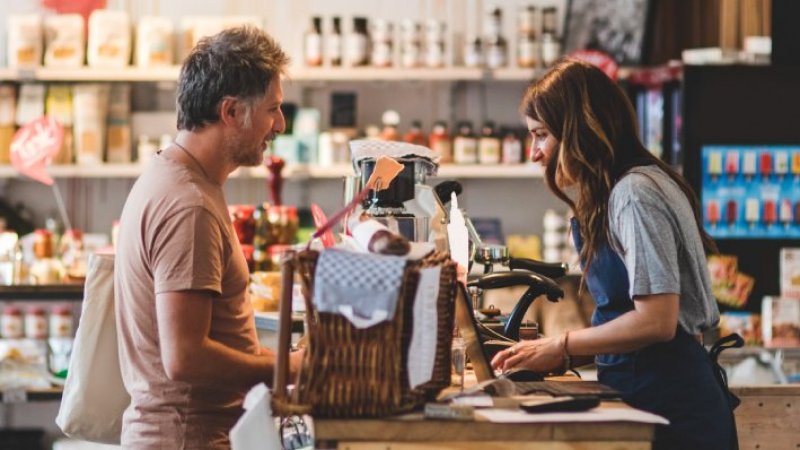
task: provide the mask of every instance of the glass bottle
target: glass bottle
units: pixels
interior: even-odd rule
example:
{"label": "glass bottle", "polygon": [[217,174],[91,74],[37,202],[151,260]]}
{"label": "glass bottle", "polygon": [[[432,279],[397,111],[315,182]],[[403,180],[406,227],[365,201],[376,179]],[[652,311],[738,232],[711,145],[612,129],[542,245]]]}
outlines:
{"label": "glass bottle", "polygon": [[464,65],[467,67],[482,67],[484,63],[482,44],[481,38],[475,36],[474,38],[468,39],[464,49]]}
{"label": "glass bottle", "polygon": [[310,28],[306,33],[304,37],[304,50],[305,62],[307,66],[314,67],[321,66],[323,54],[322,44],[321,17],[317,16],[313,16],[311,21]]}
{"label": "glass bottle", "polygon": [[554,7],[548,7],[543,9],[543,20],[541,46],[541,57],[543,66],[550,66],[556,62],[560,56],[561,50],[560,43],[556,35],[556,15],[557,9]]}
{"label": "glass bottle", "polygon": [[382,19],[374,19],[371,37],[372,39],[372,48],[371,61],[373,66],[378,67],[388,67],[392,66],[393,53],[392,24]]}
{"label": "glass bottle", "polygon": [[468,121],[459,122],[458,130],[459,129],[458,135],[454,139],[453,146],[454,162],[457,164],[473,164],[477,163],[477,140],[473,134],[472,124]]}
{"label": "glass bottle", "polygon": [[435,123],[431,131],[429,138],[429,147],[440,156],[440,162],[444,164],[453,162],[453,157],[451,136],[449,134],[446,122],[440,120]]}
{"label": "glass bottle", "polygon": [[478,142],[478,161],[482,164],[497,164],[500,162],[501,150],[501,146],[500,139],[496,136],[494,128],[494,122],[490,121],[486,121],[481,129],[481,135]]}
{"label": "glass bottle", "polygon": [[501,35],[502,19],[502,12],[500,8],[494,8],[491,13],[487,22],[486,45],[486,65],[490,68],[499,68],[507,65],[507,43],[505,38]]}
{"label": "glass bottle", "polygon": [[536,39],[536,30],[535,26],[536,18],[536,8],[529,5],[521,11],[518,18],[519,22],[517,48],[517,66],[525,68],[532,68],[537,66],[539,62],[540,47],[539,43]]}
{"label": "glass bottle", "polygon": [[404,20],[401,25],[401,66],[408,68],[414,68],[421,66],[421,48],[419,32],[420,32],[419,24],[411,20]]}
{"label": "glass bottle", "polygon": [[443,67],[445,64],[445,53],[444,42],[445,24],[434,19],[430,19],[427,23],[425,37],[425,66],[435,68]]}
{"label": "glass bottle", "polygon": [[401,139],[397,128],[400,122],[400,116],[395,110],[388,110],[383,113],[382,118],[383,127],[380,133],[380,139],[388,141],[398,141]]}
{"label": "glass bottle", "polygon": [[346,42],[345,53],[346,62],[348,66],[353,67],[364,66],[368,64],[369,54],[369,38],[367,25],[368,25],[367,19],[362,17],[355,17],[353,20],[353,28],[352,33],[348,34]]}
{"label": "glass bottle", "polygon": [[341,23],[341,18],[337,16],[332,18],[332,30],[327,38],[325,48],[330,66],[338,67],[342,65],[342,46]]}
{"label": "glass bottle", "polygon": [[59,261],[53,257],[53,244],[52,233],[45,229],[37,229],[35,233],[33,248],[35,259],[30,269],[29,275],[31,279],[31,284],[56,284],[61,282],[63,277],[63,267]]}
{"label": "glass bottle", "polygon": [[405,142],[417,145],[428,146],[428,139],[422,131],[421,121],[417,120],[413,120],[411,126],[408,132],[404,135],[403,140]]}

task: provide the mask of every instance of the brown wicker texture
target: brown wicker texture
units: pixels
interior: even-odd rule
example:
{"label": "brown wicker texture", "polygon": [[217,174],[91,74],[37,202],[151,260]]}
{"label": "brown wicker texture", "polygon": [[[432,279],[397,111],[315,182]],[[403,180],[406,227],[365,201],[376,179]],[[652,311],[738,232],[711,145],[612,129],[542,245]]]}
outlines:
{"label": "brown wicker texture", "polygon": [[[308,344],[299,378],[292,397],[276,396],[273,407],[278,415],[309,414],[316,417],[377,417],[407,412],[422,405],[450,384],[450,353],[454,314],[454,300],[456,281],[455,265],[446,253],[434,253],[421,261],[409,262],[406,267],[394,319],[363,329],[356,328],[340,315],[316,312],[313,303],[313,282],[318,252],[306,251],[297,254],[293,262],[301,278],[306,303]],[[409,388],[407,364],[413,324],[413,304],[419,278],[419,268],[441,265],[440,287],[437,303],[437,348],[432,380],[414,389]]]}

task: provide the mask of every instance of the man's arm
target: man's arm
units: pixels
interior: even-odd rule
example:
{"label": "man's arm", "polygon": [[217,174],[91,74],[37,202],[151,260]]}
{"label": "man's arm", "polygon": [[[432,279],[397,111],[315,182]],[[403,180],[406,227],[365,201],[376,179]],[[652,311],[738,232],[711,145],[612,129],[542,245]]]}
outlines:
{"label": "man's arm", "polygon": [[156,313],[162,360],[167,375],[171,380],[207,384],[228,384],[249,387],[260,382],[272,383],[275,355],[271,352],[253,355],[238,351],[211,339],[209,335],[212,312],[212,294],[206,291],[180,291],[156,294]]}

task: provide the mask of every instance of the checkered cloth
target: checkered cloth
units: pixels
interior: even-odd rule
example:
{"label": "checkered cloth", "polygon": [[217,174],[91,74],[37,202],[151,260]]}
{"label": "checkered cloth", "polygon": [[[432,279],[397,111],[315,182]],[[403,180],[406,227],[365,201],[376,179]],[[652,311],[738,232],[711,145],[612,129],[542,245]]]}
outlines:
{"label": "checkered cloth", "polygon": [[394,316],[403,273],[407,260],[402,257],[353,252],[336,249],[328,249],[321,252],[316,266],[314,293],[313,301],[318,311],[342,314],[356,327],[365,328],[385,320],[391,320]]}
{"label": "checkered cloth", "polygon": [[429,175],[436,175],[440,158],[440,155],[428,148],[423,146],[403,142],[393,141],[386,141],[374,139],[361,139],[357,140],[351,140],[349,144],[351,155],[352,164],[356,175],[361,175],[360,162],[365,159],[376,159],[381,156],[385,156],[397,159],[405,159],[422,158],[430,161]]}

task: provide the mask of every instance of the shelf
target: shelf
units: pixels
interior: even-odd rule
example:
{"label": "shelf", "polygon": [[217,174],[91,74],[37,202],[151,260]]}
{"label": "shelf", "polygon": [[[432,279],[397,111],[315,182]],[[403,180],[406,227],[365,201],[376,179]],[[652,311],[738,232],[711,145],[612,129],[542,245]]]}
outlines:
{"label": "shelf", "polygon": [[0,301],[58,301],[62,300],[79,301],[83,300],[83,284],[64,284],[62,285],[22,285],[0,286]]}
{"label": "shelf", "polygon": [[21,68],[0,68],[0,79],[4,80],[27,81],[52,81],[75,82],[95,81],[102,82],[176,82],[181,67],[176,66],[141,68],[131,66],[120,68],[91,68],[87,67],[73,68],[56,68],[42,67],[25,69]]}
{"label": "shelf", "polygon": [[475,68],[456,67],[446,68],[381,68],[367,67],[359,68],[300,67],[289,69],[287,80],[308,81],[443,81],[476,81],[483,78],[483,69]]}
{"label": "shelf", "polygon": [[22,390],[14,389],[0,393],[0,403],[5,404],[13,404],[38,401],[60,401],[62,397],[63,388],[59,387],[53,387],[48,389],[42,389]]}
{"label": "shelf", "polygon": [[[473,179],[508,178],[540,178],[544,175],[542,168],[537,164],[524,163],[526,164],[490,165],[483,164],[463,165],[448,164],[440,167],[437,177]],[[48,173],[55,178],[134,178],[140,176],[144,166],[137,164],[102,164],[93,166],[84,166],[74,165],[54,166],[48,167]],[[348,163],[341,163],[328,166],[322,166],[306,164],[287,165],[283,173],[285,178],[291,180],[320,179],[338,179],[353,174],[352,166]],[[250,168],[243,167],[236,170],[230,177],[234,178],[263,178],[267,177],[267,170],[262,166]],[[19,176],[15,169],[8,165],[1,165],[0,170],[0,178],[6,178]]]}
{"label": "shelf", "polygon": [[[509,68],[492,70],[480,68],[458,67],[434,68],[400,68],[394,67],[384,68],[368,67],[346,68],[316,67],[295,67],[288,70],[286,81],[308,82],[399,81],[529,81],[542,73],[540,69]],[[52,81],[75,82],[97,81],[110,82],[177,82],[180,70],[179,66],[143,68],[130,66],[121,68],[96,68],[92,67],[64,68],[39,67],[35,68],[0,68],[0,80],[17,81]]]}

